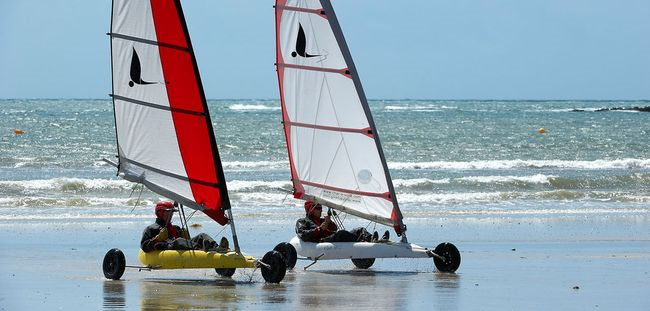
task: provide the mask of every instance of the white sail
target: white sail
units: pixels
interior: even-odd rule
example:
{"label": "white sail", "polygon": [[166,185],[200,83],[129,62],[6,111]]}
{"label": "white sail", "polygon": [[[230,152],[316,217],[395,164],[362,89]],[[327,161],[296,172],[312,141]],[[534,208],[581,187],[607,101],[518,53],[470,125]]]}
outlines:
{"label": "white sail", "polygon": [[284,128],[288,150],[295,196],[302,199],[318,201],[339,210],[394,227],[398,234],[404,229],[394,190],[368,104],[351,57],[330,2],[326,0],[276,0],[276,10],[277,68],[281,98]]}
{"label": "white sail", "polygon": [[118,174],[127,180],[144,184],[151,190],[195,209],[201,210],[220,224],[228,223],[222,210],[230,208],[225,183],[205,98],[180,3],[176,0],[129,1],[125,0],[114,0],[110,35],[111,41],[113,84],[113,97],[119,160]]}

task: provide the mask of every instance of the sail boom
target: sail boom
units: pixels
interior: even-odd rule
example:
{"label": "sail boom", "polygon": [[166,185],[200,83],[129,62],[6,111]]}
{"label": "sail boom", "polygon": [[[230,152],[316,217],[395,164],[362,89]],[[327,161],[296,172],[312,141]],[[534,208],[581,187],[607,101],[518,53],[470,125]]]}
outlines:
{"label": "sail boom", "polygon": [[148,107],[153,108],[175,112],[192,115],[202,116],[206,116],[205,112],[199,111],[194,111],[185,109],[166,106],[147,102],[139,100],[118,95],[114,94],[110,94],[108,95],[116,99],[131,103]]}
{"label": "sail boom", "polygon": [[190,52],[190,50],[188,47],[162,42],[131,36],[115,33],[107,33],[111,38],[115,38],[137,42],[152,45],[164,47],[181,50],[181,51]]}

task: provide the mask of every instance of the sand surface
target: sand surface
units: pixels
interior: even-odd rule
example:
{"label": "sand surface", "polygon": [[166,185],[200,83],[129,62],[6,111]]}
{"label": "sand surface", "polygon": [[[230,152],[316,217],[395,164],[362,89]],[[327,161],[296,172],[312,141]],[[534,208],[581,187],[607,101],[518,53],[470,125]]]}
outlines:
{"label": "sand surface", "polygon": [[[115,309],[171,310],[182,309],[254,309],[305,310],[326,308],[364,310],[400,309],[461,310],[650,310],[650,215],[604,216],[599,217],[509,218],[453,218],[430,220],[410,220],[409,241],[424,246],[433,246],[443,241],[451,241],[461,250],[462,264],[457,274],[436,273],[431,259],[380,259],[370,270],[356,270],[349,260],[323,261],[304,271],[309,261],[299,260],[294,271],[289,272],[281,284],[265,284],[258,270],[241,269],[230,279],[220,278],[211,270],[140,271],[128,268],[121,281],[105,280],[102,274],[101,262],[108,248],[119,247],[126,254],[127,264],[138,265],[137,254],[141,231],[148,223],[111,221],[83,222],[54,222],[0,223],[3,239],[0,267],[0,310],[82,310]],[[237,223],[243,252],[260,257],[276,244],[291,237],[293,220],[277,218],[264,221],[243,217]]]}

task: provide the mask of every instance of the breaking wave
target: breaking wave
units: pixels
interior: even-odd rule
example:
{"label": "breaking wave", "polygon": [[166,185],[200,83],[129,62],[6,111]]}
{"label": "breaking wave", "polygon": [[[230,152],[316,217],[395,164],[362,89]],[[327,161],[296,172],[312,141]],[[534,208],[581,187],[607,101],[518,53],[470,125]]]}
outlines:
{"label": "breaking wave", "polygon": [[233,104],[228,106],[229,110],[242,111],[250,111],[271,110],[279,110],[282,108],[278,105],[272,106],[263,105],[259,104]]}
{"label": "breaking wave", "polygon": [[450,161],[414,162],[388,162],[389,169],[430,169],[453,170],[495,170],[525,168],[538,169],[573,169],[588,170],[611,169],[650,169],[650,159],[629,159],[604,160],[582,161],[554,160],[495,160],[458,162]]}

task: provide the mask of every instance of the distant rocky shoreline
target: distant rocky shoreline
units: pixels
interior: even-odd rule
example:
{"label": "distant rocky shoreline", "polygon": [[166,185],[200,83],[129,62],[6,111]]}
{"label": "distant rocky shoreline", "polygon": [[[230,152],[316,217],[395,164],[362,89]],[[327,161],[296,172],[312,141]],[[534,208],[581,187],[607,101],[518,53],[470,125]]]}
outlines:
{"label": "distant rocky shoreline", "polygon": [[[650,106],[646,106],[644,107],[621,107],[605,108],[601,108],[594,110],[595,112],[614,111],[631,111],[646,112],[650,112]],[[572,112],[584,112],[589,110],[581,109],[577,109],[577,108],[572,110]]]}

